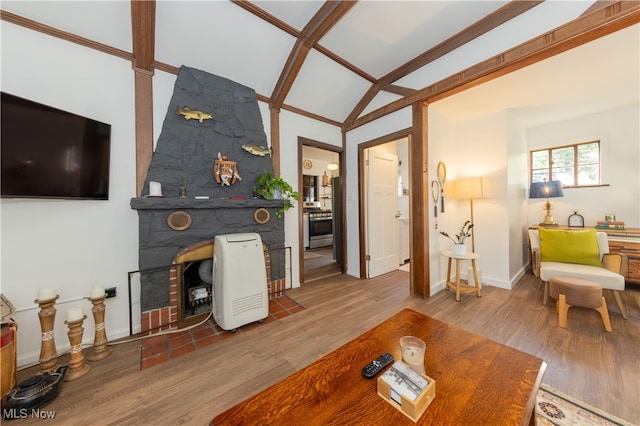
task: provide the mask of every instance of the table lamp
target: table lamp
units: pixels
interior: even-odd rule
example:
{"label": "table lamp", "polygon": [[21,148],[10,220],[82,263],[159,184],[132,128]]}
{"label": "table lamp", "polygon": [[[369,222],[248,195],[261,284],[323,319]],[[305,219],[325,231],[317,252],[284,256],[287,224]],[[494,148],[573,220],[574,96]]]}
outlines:
{"label": "table lamp", "polygon": [[563,197],[562,181],[545,181],[540,182],[531,182],[530,188],[529,199],[538,198],[546,198],[546,202],[545,206],[546,214],[542,223],[539,224],[542,226],[557,226],[551,214],[551,205],[548,198],[559,197]]}

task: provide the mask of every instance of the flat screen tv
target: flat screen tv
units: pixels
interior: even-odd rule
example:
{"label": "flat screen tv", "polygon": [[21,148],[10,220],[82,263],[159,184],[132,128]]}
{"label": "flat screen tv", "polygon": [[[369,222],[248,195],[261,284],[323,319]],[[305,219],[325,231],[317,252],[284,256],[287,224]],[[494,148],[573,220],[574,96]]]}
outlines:
{"label": "flat screen tv", "polygon": [[2,198],[38,198],[107,200],[109,185],[110,143],[111,125],[2,92],[0,108],[1,122],[0,132],[1,194]]}

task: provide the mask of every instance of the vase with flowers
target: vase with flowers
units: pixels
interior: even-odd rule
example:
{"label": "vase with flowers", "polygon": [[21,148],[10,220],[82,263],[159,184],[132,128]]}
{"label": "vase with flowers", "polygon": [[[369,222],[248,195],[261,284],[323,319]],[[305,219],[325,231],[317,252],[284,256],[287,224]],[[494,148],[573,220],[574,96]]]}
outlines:
{"label": "vase with flowers", "polygon": [[467,219],[461,227],[458,233],[451,237],[446,231],[440,231],[440,234],[450,239],[453,243],[452,248],[452,252],[457,255],[464,255],[467,250],[465,243],[466,238],[471,237],[471,231],[473,227],[473,223]]}

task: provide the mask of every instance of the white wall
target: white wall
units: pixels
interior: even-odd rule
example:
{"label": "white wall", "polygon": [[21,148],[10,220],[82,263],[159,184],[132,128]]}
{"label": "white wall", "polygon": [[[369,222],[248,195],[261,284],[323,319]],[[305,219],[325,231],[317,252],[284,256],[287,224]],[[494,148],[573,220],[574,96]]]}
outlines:
{"label": "white wall", "polygon": [[[475,252],[481,255],[476,264],[482,270],[482,283],[510,289],[510,276],[508,264],[505,260],[509,258],[509,226],[510,220],[508,206],[511,201],[507,197],[507,158],[506,141],[507,115],[505,111],[496,112],[461,122],[455,122],[438,113],[437,103],[429,108],[430,180],[437,179],[436,170],[438,162],[442,161],[446,165],[448,185],[455,180],[476,177],[484,177],[487,184],[488,195],[483,199],[474,199],[474,222]],[[440,285],[446,278],[446,259],[438,254],[443,250],[448,250],[451,243],[447,238],[440,235],[440,230],[454,235],[464,222],[471,219],[470,200],[458,200],[445,197],[445,213],[438,212],[438,230],[433,226],[430,235],[432,239],[431,245],[432,279]],[[430,220],[434,220],[431,203],[430,212]],[[466,242],[471,250],[471,240]]]}
{"label": "white wall", "polygon": [[[556,222],[563,225],[567,224],[568,216],[576,210],[584,217],[586,226],[594,226],[597,221],[604,220],[605,213],[615,213],[618,220],[625,221],[628,227],[640,227],[640,107],[636,105],[597,113],[534,127],[527,130],[529,149],[545,148],[593,140],[601,140],[601,180],[606,186],[590,188],[569,188],[564,190],[564,197],[550,200],[553,208],[552,213]],[[540,223],[544,215],[542,207],[546,200],[529,200],[529,216],[532,223]]]}
{"label": "white wall", "polygon": [[138,244],[137,213],[129,208],[129,200],[135,196],[134,78],[130,62],[1,21],[2,91],[98,120],[112,125],[109,201],[32,200],[6,199],[1,200],[1,291],[18,310],[14,318],[18,323],[18,364],[23,365],[38,361],[40,348],[40,329],[36,299],[38,288],[56,288],[59,294],[54,336],[58,351],[62,353],[70,347],[64,322],[67,309],[72,306],[82,306],[88,317],[84,325],[84,343],[93,343],[95,329],[89,300],[85,300],[92,286],[118,287],[118,296],[106,302],[106,329],[109,340],[129,333],[127,286],[128,272],[138,269]]}
{"label": "white wall", "polygon": [[[566,189],[564,198],[551,199],[555,221],[565,225],[570,214],[576,209],[583,215],[587,226],[592,226],[607,213],[614,213],[630,227],[638,227],[640,218],[640,111],[637,105],[592,114],[552,123],[554,115],[548,115],[549,124],[529,127],[526,117],[532,114],[539,115],[545,109],[505,110],[462,121],[449,119],[439,111],[437,103],[429,107],[429,156],[430,180],[435,178],[435,168],[440,160],[446,163],[448,181],[466,177],[485,176],[489,178],[489,198],[474,201],[475,243],[476,251],[481,256],[477,263],[482,270],[482,283],[510,289],[524,273],[528,262],[528,244],[526,230],[529,225],[540,222],[544,214],[542,208],[544,200],[528,200],[528,152],[533,149],[569,144],[596,139],[601,140],[602,154],[602,178],[605,185],[601,187]],[[469,216],[469,201],[445,200],[447,210],[438,217],[438,229],[454,233]],[[446,264],[437,253],[447,248],[448,241],[432,230],[431,235],[432,294],[446,278]]]}

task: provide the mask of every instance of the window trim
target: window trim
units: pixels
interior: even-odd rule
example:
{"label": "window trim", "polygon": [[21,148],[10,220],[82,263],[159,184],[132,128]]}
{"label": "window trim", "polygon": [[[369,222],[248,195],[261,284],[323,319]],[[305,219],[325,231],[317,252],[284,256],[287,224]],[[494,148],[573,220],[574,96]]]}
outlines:
{"label": "window trim", "polygon": [[[569,148],[573,148],[574,153],[573,172],[574,185],[563,185],[563,188],[580,188],[591,187],[610,186],[607,184],[602,184],[602,139],[594,139],[575,143],[563,145],[553,146],[545,148],[531,149],[529,152],[529,184],[533,183],[534,168],[533,167],[533,157],[534,153],[547,151],[549,167],[545,168],[539,168],[534,170],[538,171],[547,170],[547,180],[552,180],[553,172],[552,151],[559,149]],[[597,142],[598,148],[598,160],[597,162],[599,183],[581,185],[576,183],[577,181],[578,161],[578,146],[592,144]]]}

